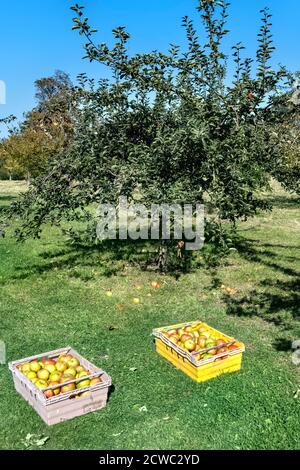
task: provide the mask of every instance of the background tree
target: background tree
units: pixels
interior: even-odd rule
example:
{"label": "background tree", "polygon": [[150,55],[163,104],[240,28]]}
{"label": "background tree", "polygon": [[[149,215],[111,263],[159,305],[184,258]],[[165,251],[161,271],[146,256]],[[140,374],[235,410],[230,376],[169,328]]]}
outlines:
{"label": "background tree", "polygon": [[24,121],[17,127],[10,129],[9,136],[0,143],[0,157],[4,168],[8,173],[10,177],[27,178],[35,177],[44,171],[50,158],[59,153],[68,145],[73,135],[75,114],[72,107],[73,103],[73,87],[68,75],[60,71],[56,71],[53,76],[40,79],[35,82],[37,104],[30,112],[26,113]]}

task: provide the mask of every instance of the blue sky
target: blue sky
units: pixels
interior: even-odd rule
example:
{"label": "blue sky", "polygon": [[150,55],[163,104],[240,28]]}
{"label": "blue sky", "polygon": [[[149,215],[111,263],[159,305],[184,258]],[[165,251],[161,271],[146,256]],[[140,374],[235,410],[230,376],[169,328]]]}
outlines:
{"label": "blue sky", "polygon": [[[1,51],[0,79],[6,83],[7,93],[6,105],[0,105],[0,118],[14,113],[20,119],[24,111],[30,110],[34,104],[34,81],[38,78],[51,75],[57,68],[68,72],[74,81],[78,73],[85,72],[94,77],[102,77],[107,75],[106,68],[82,60],[82,40],[76,31],[71,31],[73,15],[69,8],[76,1],[66,0],[13,0],[2,2],[0,7],[1,21],[0,37]],[[184,44],[184,29],[180,26],[182,16],[187,15],[195,18],[197,25],[196,0],[81,0],[86,7],[86,12],[92,23],[99,31],[99,41],[108,41],[112,38],[110,32],[115,26],[124,25],[132,36],[130,47],[131,52],[139,51],[143,52],[155,49],[167,50],[169,42],[180,44]],[[254,55],[256,47],[256,35],[259,25],[259,10],[268,5],[273,15],[273,30],[277,48],[274,58],[274,63],[282,63],[292,70],[300,70],[300,56],[299,49],[300,37],[299,28],[300,6],[299,0],[231,0],[229,27],[231,31],[225,42],[226,50],[230,51],[230,46],[240,40],[247,46],[248,54]]]}

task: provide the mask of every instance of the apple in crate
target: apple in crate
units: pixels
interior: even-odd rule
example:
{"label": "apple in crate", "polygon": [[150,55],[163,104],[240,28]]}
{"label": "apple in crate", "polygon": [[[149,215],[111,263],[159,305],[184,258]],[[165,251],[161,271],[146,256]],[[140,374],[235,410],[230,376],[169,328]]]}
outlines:
{"label": "apple in crate", "polygon": [[96,378],[92,378],[90,381],[90,385],[92,386],[95,385],[99,383],[102,383],[102,381],[101,377],[94,377]]}
{"label": "apple in crate", "polygon": [[67,364],[70,359],[72,359],[73,356],[69,354],[63,354],[61,355],[60,355],[57,361],[59,362],[63,362],[63,363]]}
{"label": "apple in crate", "polygon": [[50,381],[53,382],[59,382],[62,376],[62,373],[58,371],[56,371],[52,373],[51,374],[49,378]]}
{"label": "apple in crate", "polygon": [[75,377],[72,375],[63,374],[60,380],[60,383],[63,383],[73,381]]}
{"label": "apple in crate", "polygon": [[61,387],[61,393],[67,393],[67,392],[75,390],[75,385],[74,383],[70,383],[70,384],[65,385]]}
{"label": "apple in crate", "polygon": [[40,379],[35,382],[35,386],[40,389],[46,388],[48,387],[48,383],[44,380]]}
{"label": "apple in crate", "polygon": [[53,364],[46,364],[44,367],[44,369],[48,371],[51,374],[56,371],[56,366]]}
{"label": "apple in crate", "polygon": [[53,385],[58,385],[58,387],[52,390],[54,396],[58,395],[59,394],[61,390],[59,386],[59,383],[55,381],[50,381],[48,385],[50,387],[55,386]]}
{"label": "apple in crate", "polygon": [[184,345],[185,349],[189,351],[190,352],[194,351],[196,346],[195,342],[191,339],[188,339],[188,340],[184,342]]}
{"label": "apple in crate", "polygon": [[183,334],[180,338],[181,342],[185,343],[185,342],[189,340],[193,340],[193,338],[191,334]]}
{"label": "apple in crate", "polygon": [[78,383],[77,382],[76,388],[78,389],[86,387],[90,385],[90,380],[88,379],[84,379],[86,380],[83,380]]}
{"label": "apple in crate", "polygon": [[35,360],[31,362],[30,363],[30,370],[34,372],[38,372],[41,368],[41,364],[36,360]]}
{"label": "apple in crate", "polygon": [[30,372],[31,370],[31,368],[30,363],[25,363],[21,365],[20,364],[20,369],[22,372],[22,373],[26,375],[26,373]]}
{"label": "apple in crate", "polygon": [[35,372],[31,371],[30,371],[25,374],[27,378],[31,381],[36,378],[37,378],[37,374]]}
{"label": "apple in crate", "polygon": [[199,335],[198,341],[198,345],[203,349],[205,348],[206,344],[206,337],[201,335],[200,337]]}
{"label": "apple in crate", "polygon": [[47,398],[51,398],[55,395],[54,394],[53,390],[47,390],[44,392],[44,396]]}
{"label": "apple in crate", "polygon": [[76,375],[76,378],[79,378],[87,376],[90,374],[85,370],[84,370],[80,372]]}
{"label": "apple in crate", "polygon": [[76,369],[76,367],[80,366],[80,364],[77,358],[73,357],[69,360],[68,360],[67,364],[69,368],[73,368]]}
{"label": "apple in crate", "polygon": [[42,380],[48,380],[50,375],[49,371],[45,369],[42,369],[37,372],[37,377]]}
{"label": "apple in crate", "polygon": [[56,364],[56,370],[63,373],[64,372],[66,371],[68,367],[67,364],[61,361],[58,361]]}
{"label": "apple in crate", "polygon": [[63,373],[66,375],[72,375],[74,379],[76,376],[76,369],[72,367],[70,367]]}
{"label": "apple in crate", "polygon": [[45,358],[41,361],[43,365],[43,366],[50,365],[55,365],[55,361],[53,359],[49,358]]}

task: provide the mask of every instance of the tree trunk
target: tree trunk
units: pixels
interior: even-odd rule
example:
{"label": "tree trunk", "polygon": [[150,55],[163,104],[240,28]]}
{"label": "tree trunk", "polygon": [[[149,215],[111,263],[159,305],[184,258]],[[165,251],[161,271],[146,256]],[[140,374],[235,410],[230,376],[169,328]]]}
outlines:
{"label": "tree trunk", "polygon": [[162,240],[159,250],[158,259],[158,267],[161,272],[163,272],[167,271],[168,261],[168,245],[166,240]]}

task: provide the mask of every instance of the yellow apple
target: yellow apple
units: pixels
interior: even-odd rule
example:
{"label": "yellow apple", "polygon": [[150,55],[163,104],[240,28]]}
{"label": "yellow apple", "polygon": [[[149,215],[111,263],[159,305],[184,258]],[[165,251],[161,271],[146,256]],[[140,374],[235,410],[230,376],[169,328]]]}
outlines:
{"label": "yellow apple", "polygon": [[37,374],[35,372],[31,371],[30,371],[25,374],[29,380],[35,379],[37,376]]}
{"label": "yellow apple", "polygon": [[65,370],[64,375],[72,375],[75,379],[76,373],[76,369],[73,367],[69,367],[69,368]]}
{"label": "yellow apple", "polygon": [[46,388],[48,387],[48,383],[44,380],[38,380],[35,382],[35,386],[40,389]]}
{"label": "yellow apple", "polygon": [[38,372],[41,368],[41,364],[37,361],[35,360],[30,363],[30,370],[34,372]]}
{"label": "yellow apple", "polygon": [[196,345],[194,341],[190,339],[188,339],[188,340],[184,342],[184,346],[189,352],[190,350],[190,352],[195,350]]}
{"label": "yellow apple", "polygon": [[48,371],[51,374],[56,371],[56,366],[53,364],[45,364],[44,367],[44,369]]}
{"label": "yellow apple", "polygon": [[48,380],[50,375],[49,371],[45,369],[42,369],[37,372],[37,376],[40,380],[44,380],[44,381]]}
{"label": "yellow apple", "polygon": [[26,375],[26,373],[27,373],[32,370],[31,369],[30,363],[25,363],[20,366],[20,371],[21,369],[22,373]]}
{"label": "yellow apple", "polygon": [[88,379],[84,379],[86,380],[83,380],[77,383],[76,387],[77,389],[86,387],[90,385],[90,380]]}

